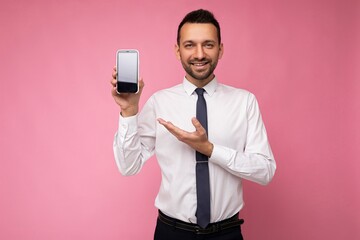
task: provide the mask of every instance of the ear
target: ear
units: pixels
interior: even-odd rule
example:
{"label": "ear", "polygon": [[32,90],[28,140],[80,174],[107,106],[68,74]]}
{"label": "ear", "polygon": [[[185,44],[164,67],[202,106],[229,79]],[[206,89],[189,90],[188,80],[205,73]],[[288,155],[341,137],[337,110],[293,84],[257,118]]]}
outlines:
{"label": "ear", "polygon": [[175,54],[178,60],[181,60],[180,52],[180,48],[177,43],[176,45],[175,43],[174,50]]}
{"label": "ear", "polygon": [[219,59],[221,59],[224,52],[224,47],[222,42],[219,47]]}

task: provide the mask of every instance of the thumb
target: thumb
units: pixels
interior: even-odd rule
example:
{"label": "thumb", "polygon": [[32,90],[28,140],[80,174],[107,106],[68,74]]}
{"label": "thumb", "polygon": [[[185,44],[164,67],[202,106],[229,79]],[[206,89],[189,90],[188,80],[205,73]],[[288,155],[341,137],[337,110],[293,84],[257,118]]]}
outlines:
{"label": "thumb", "polygon": [[143,89],[145,85],[142,77],[141,79],[140,77],[139,82],[139,93],[141,94]]}
{"label": "thumb", "polygon": [[192,121],[193,126],[195,127],[196,131],[205,131],[204,127],[202,126],[200,122],[197,118],[193,117],[191,121]]}

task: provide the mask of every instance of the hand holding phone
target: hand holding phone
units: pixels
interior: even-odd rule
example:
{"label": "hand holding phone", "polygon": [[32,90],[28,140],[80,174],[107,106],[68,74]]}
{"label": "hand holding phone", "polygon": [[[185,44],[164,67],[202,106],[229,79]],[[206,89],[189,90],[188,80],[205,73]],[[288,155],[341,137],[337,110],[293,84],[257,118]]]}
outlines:
{"label": "hand holding phone", "polygon": [[[120,68],[124,68],[124,63],[122,66],[121,63],[122,59],[119,59],[123,53],[120,53],[120,51],[130,51],[128,50],[119,50],[117,53],[117,61],[116,65],[113,70],[112,77],[110,82],[112,86],[112,90],[111,92],[113,97],[115,101],[120,107],[122,116],[127,117],[132,116],[137,114],[139,110],[139,102],[142,90],[144,86],[144,83],[142,79],[138,77],[138,72],[136,78],[133,78],[133,82],[136,82],[135,86],[130,86],[134,84],[127,84],[127,82],[123,85],[124,81],[120,80],[122,74],[118,73],[119,65],[121,65]],[[138,66],[138,60],[137,61],[136,65]],[[137,66],[136,71],[139,71]],[[138,58],[138,53],[136,57]],[[119,76],[120,75],[120,79]]]}
{"label": "hand holding phone", "polygon": [[137,93],[139,90],[139,86],[138,82],[139,76],[139,54],[138,50],[134,49],[122,49],[117,51],[116,65],[117,69],[117,75],[116,77],[117,81],[116,90],[118,94],[125,93]]}

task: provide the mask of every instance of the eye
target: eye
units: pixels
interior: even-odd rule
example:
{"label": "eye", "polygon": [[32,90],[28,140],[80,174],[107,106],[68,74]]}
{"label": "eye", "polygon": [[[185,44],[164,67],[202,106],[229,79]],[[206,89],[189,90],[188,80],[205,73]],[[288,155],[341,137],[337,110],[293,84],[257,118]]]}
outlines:
{"label": "eye", "polygon": [[205,46],[205,48],[211,49],[215,46],[214,45],[213,43],[207,43],[203,46]]}
{"label": "eye", "polygon": [[193,46],[193,44],[191,43],[187,43],[183,46],[186,48],[192,48]]}

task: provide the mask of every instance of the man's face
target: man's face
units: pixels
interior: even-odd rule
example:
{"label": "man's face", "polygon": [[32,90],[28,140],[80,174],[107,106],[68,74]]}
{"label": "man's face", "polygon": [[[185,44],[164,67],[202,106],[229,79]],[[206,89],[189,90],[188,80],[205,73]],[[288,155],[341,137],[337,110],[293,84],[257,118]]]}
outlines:
{"label": "man's face", "polygon": [[213,72],[215,69],[218,61],[221,57],[223,53],[223,45],[218,43],[217,30],[214,25],[206,23],[185,23],[180,30],[180,44],[175,46],[175,51],[178,59],[181,61],[182,65],[186,72],[186,78],[191,82],[197,86],[200,87],[204,86],[213,79],[214,75]]}

